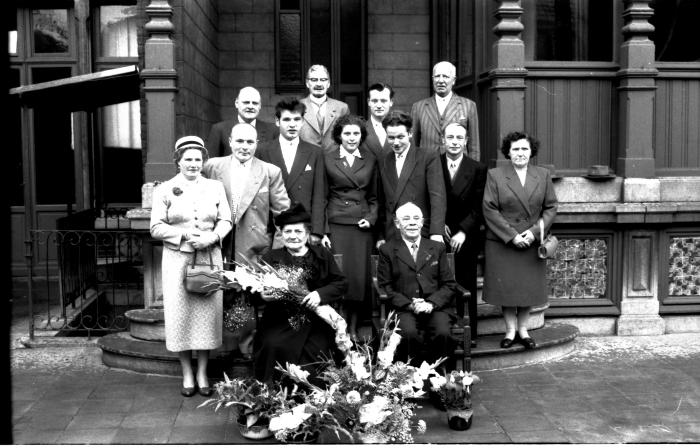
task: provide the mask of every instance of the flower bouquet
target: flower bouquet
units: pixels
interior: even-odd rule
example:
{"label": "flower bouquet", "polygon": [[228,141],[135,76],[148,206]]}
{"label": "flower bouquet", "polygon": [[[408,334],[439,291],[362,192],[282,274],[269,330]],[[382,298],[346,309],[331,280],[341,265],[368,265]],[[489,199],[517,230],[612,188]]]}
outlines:
{"label": "flower bouquet", "polygon": [[438,374],[434,369],[447,358],[441,358],[432,364],[424,363],[418,368],[403,362],[392,360],[400,339],[397,315],[390,313],[382,330],[376,357],[368,344],[362,344],[347,352],[343,365],[336,365],[333,360],[327,360],[324,372],[319,377],[325,388],[312,384],[307,380],[310,373],[295,365],[276,367],[310,392],[312,403],[319,402],[322,396],[325,409],[335,418],[345,434],[355,441],[374,443],[413,443],[412,430],[425,431],[426,425],[424,421],[412,422],[417,404],[409,399],[422,397],[425,381]]}
{"label": "flower bouquet", "polygon": [[480,378],[476,375],[470,372],[458,371],[453,371],[448,374],[434,376],[430,378],[431,392],[435,393],[439,398],[447,413],[448,424],[451,429],[458,430],[466,430],[471,426],[473,413],[471,398],[471,389],[472,385],[481,382]]}
{"label": "flower bouquet", "polygon": [[243,436],[252,439],[263,439],[273,436],[268,427],[272,417],[279,409],[286,398],[286,392],[281,389],[274,391],[266,384],[252,378],[235,378],[231,380],[224,372],[224,381],[217,382],[214,386],[216,393],[214,397],[203,402],[198,407],[215,406],[215,413],[222,407],[228,408],[234,406],[237,414],[236,421]]}

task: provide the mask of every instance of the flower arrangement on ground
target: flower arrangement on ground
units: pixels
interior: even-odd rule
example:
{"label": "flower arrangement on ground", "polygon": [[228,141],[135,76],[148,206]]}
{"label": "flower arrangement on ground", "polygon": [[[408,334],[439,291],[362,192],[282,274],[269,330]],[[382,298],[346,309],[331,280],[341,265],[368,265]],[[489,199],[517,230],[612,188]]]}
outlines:
{"label": "flower arrangement on ground", "polygon": [[393,443],[413,443],[412,429],[423,433],[427,427],[424,421],[413,422],[415,403],[409,399],[421,397],[426,380],[439,375],[434,369],[447,359],[442,357],[433,364],[423,363],[419,368],[393,359],[400,339],[397,316],[391,312],[380,335],[379,347],[375,357],[371,346],[364,344],[348,351],[342,366],[328,359],[326,367],[319,379],[326,387],[321,387],[309,381],[309,372],[295,365],[278,366],[279,369],[310,392],[309,396],[314,404],[322,397],[325,408],[335,419],[342,428],[354,441]]}
{"label": "flower arrangement on ground", "polygon": [[471,397],[471,386],[480,382],[480,378],[476,375],[470,372],[458,371],[454,370],[448,374],[434,376],[429,379],[431,391],[439,397],[441,403],[447,412],[448,424],[452,429],[459,430],[467,430],[471,425],[473,411]]}

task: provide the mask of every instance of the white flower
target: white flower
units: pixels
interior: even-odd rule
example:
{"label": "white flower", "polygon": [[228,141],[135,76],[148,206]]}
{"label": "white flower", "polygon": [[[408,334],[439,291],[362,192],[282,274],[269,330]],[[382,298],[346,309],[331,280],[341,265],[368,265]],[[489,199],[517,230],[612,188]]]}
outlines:
{"label": "white flower", "polygon": [[351,390],[351,391],[347,393],[345,398],[348,403],[351,404],[355,404],[360,402],[361,400],[361,396],[359,392],[355,390]]}
{"label": "white flower", "polygon": [[433,391],[437,391],[444,385],[445,385],[447,380],[443,376],[439,375],[438,376],[434,376],[429,379],[429,380],[431,384],[431,388]]}
{"label": "white flower", "polygon": [[292,378],[297,378],[303,381],[307,382],[310,372],[306,371],[300,367],[294,364],[287,363],[287,370],[289,374]]}
{"label": "white flower", "polygon": [[377,425],[382,423],[392,412],[383,410],[388,405],[388,400],[385,396],[375,395],[373,402],[360,406],[360,423],[362,424],[366,423],[370,425]]}
{"label": "white flower", "polygon": [[426,432],[427,426],[426,422],[423,420],[419,420],[417,423],[417,431],[422,434]]}
{"label": "white flower", "polygon": [[269,427],[270,431],[276,432],[282,430],[290,430],[296,428],[313,414],[306,412],[306,404],[301,404],[292,408],[291,412],[286,412],[270,419]]}
{"label": "white flower", "polygon": [[377,357],[378,362],[381,368],[387,368],[392,362],[394,357],[394,353],[384,350],[378,352]]}
{"label": "white flower", "polygon": [[350,352],[346,360],[348,363],[357,380],[362,380],[370,377],[370,373],[365,367],[366,357],[357,352]]}

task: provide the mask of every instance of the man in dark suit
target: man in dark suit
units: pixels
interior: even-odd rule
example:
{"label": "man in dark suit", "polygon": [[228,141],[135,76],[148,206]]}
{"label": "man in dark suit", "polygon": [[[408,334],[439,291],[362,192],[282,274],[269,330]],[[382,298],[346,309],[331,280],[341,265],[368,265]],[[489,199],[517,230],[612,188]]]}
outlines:
{"label": "man in dark suit", "polygon": [[443,243],[446,208],[445,187],[438,153],[412,146],[410,140],[412,136],[412,121],[410,116],[404,112],[393,111],[382,120],[387,133],[387,140],[393,150],[378,160],[382,187],[384,231],[383,237],[376,243],[379,247],[386,240],[398,237],[393,218],[398,206],[410,201],[421,209],[423,218],[423,236],[437,242]]}
{"label": "man in dark suit", "polygon": [[487,170],[486,166],[465,156],[466,147],[468,139],[466,123],[454,122],[446,125],[443,132],[446,151],[440,158],[445,181],[447,200],[447,207],[445,231],[445,239],[449,248],[455,255],[455,273],[456,281],[471,293],[471,299],[467,305],[470,319],[472,347],[476,347],[477,329],[477,260],[483,244],[481,229],[483,222],[482,204]]}
{"label": "man in dark suit", "polygon": [[326,67],[322,65],[313,65],[307,70],[306,85],[309,92],[308,96],[299,100],[307,107],[304,116],[305,124],[300,133],[300,139],[318,146],[329,152],[336,146],[332,136],[333,127],[339,118],[349,113],[349,106],[344,102],[328,97],[327,93],[330,86],[330,76]]}
{"label": "man in dark suit", "polygon": [[385,154],[392,151],[386,139],[386,131],[382,125],[382,121],[390,111],[393,105],[394,90],[388,85],[383,83],[375,83],[368,88],[368,105],[370,113],[370,118],[366,124],[367,136],[362,146],[371,151],[378,160]]}
{"label": "man in dark suit", "polygon": [[402,205],[396,212],[395,224],[401,236],[379,247],[378,275],[379,286],[385,289],[392,308],[398,313],[400,333],[402,337],[395,358],[406,362],[410,357],[413,364],[418,365],[423,361],[432,362],[442,356],[448,356],[454,351],[455,343],[450,336],[450,315],[444,310],[452,305],[456,284],[447,261],[447,251],[444,244],[421,238],[421,229],[423,225],[423,217],[420,208],[411,202]]}
{"label": "man in dark suit", "polygon": [[275,139],[278,134],[277,128],[272,123],[268,123],[258,119],[261,107],[261,97],[258,91],[252,87],[244,87],[239,92],[234,104],[237,110],[236,118],[216,123],[212,127],[206,145],[209,151],[211,157],[223,157],[231,154],[229,143],[229,138],[234,125],[240,123],[247,123],[252,125],[256,129],[257,133],[258,144]]}
{"label": "man in dark suit", "polygon": [[454,65],[446,61],[436,63],[432,72],[432,79],[435,95],[418,101],[412,105],[411,114],[414,121],[414,140],[417,145],[428,150],[444,153],[442,146],[442,132],[444,124],[456,121],[466,120],[468,133],[467,154],[473,159],[479,161],[480,157],[477,110],[476,105],[473,101],[455,94],[452,90],[456,79],[456,69]]}
{"label": "man in dark suit", "polygon": [[276,124],[279,129],[279,137],[267,143],[261,147],[256,155],[259,159],[277,166],[281,169],[286,189],[290,200],[302,204],[311,216],[311,234],[309,240],[311,244],[319,244],[325,232],[326,178],[323,154],[319,147],[303,141],[299,137],[300,131],[304,125],[303,117],[306,107],[296,99],[285,99],[276,104]]}

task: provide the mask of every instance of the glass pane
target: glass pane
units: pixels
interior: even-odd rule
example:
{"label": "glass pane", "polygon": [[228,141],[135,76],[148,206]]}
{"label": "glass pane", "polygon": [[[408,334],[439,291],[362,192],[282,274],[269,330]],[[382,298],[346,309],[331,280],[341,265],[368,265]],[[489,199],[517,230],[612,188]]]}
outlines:
{"label": "glass pane", "polygon": [[103,146],[120,148],[141,149],[141,126],[140,101],[134,101],[112,105],[103,108]]}
{"label": "glass pane", "polygon": [[32,11],[32,17],[34,40],[34,53],[67,53],[69,49],[68,11],[65,9],[42,9]]}
{"label": "glass pane", "polygon": [[[8,51],[11,56],[17,54],[17,42],[18,36],[16,15],[14,14],[10,14],[7,20],[8,32]],[[11,8],[10,11],[14,11]]]}
{"label": "glass pane", "polygon": [[[11,179],[11,192],[10,199],[13,206],[23,205],[24,201],[23,192],[23,174],[22,151],[21,118],[21,110],[19,101],[16,95],[8,96],[9,100],[9,109],[11,112],[5,127],[5,135],[8,139],[12,166]],[[12,68],[9,73],[9,88],[19,87],[20,83],[20,69]]]}
{"label": "glass pane", "polygon": [[354,84],[360,84],[362,81],[362,57],[361,53],[362,49],[362,12],[360,0],[346,0],[341,3],[341,68],[341,83]]}
{"label": "glass pane", "polygon": [[[311,0],[310,22],[310,64],[322,64],[330,70],[332,70],[331,55],[331,51],[332,37],[330,27],[331,20],[330,1],[326,0]],[[333,73],[330,73],[332,79]]]}
{"label": "glass pane", "polygon": [[[613,2],[589,0],[537,0],[535,4],[536,24],[536,60],[581,61],[612,61],[612,38]],[[532,13],[531,7],[525,14]]]}
{"label": "glass pane", "polygon": [[279,19],[279,48],[280,52],[279,57],[280,82],[285,83],[303,83],[303,74],[301,64],[301,17],[299,13],[282,13]]}
{"label": "glass pane", "polygon": [[[38,204],[64,204],[73,203],[75,198],[74,177],[74,152],[72,146],[72,132],[71,113],[59,110],[51,106],[34,107],[34,144],[36,195]],[[32,68],[32,82],[35,83],[70,77],[71,73],[70,67],[53,67],[49,68]]]}
{"label": "glass pane", "polygon": [[697,43],[697,19],[700,14],[700,2],[696,0],[655,0],[650,4],[655,11],[650,23],[654,25],[655,31],[651,37],[655,44],[656,60],[661,61],[677,61],[681,62],[692,61],[700,61],[700,47]]}
{"label": "glass pane", "polygon": [[100,30],[100,55],[108,57],[138,57],[137,36],[137,6],[130,6],[118,5],[116,6],[101,6],[99,10]]}
{"label": "glass pane", "polygon": [[299,10],[300,8],[300,0],[280,0],[280,9],[283,10]]}

